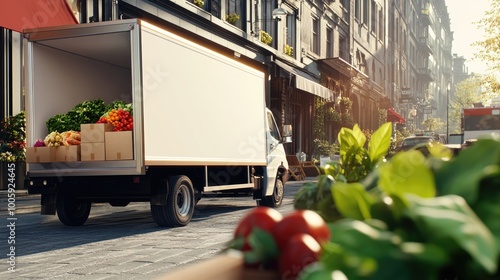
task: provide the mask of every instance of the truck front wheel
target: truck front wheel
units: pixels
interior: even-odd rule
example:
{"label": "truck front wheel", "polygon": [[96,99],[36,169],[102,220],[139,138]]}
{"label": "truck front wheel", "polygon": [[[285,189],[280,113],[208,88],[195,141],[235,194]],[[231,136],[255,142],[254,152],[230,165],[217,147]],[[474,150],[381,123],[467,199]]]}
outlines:
{"label": "truck front wheel", "polygon": [[284,185],[281,179],[277,177],[274,188],[273,193],[271,196],[264,196],[261,200],[259,204],[259,205],[264,206],[266,206],[274,208],[280,207],[282,203],[284,194]]}
{"label": "truck front wheel", "polygon": [[193,216],[195,204],[194,189],[191,180],[186,176],[174,176],[169,179],[168,184],[168,190],[166,200],[167,203],[163,205],[155,205],[151,204],[151,211],[154,221],[160,226],[184,226],[188,224]]}
{"label": "truck front wheel", "polygon": [[65,225],[70,226],[79,226],[84,224],[88,218],[90,213],[91,207],[91,203],[89,202],[81,201],[69,196],[67,196],[61,193],[57,197],[56,207],[58,219]]}

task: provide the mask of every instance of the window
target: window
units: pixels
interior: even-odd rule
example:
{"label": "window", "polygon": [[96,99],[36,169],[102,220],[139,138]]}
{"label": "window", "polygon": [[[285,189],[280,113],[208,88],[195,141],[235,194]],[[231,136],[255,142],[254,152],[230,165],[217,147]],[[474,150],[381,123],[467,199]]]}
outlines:
{"label": "window", "polygon": [[222,17],[221,16],[221,4],[220,0],[211,0],[210,2],[209,9],[210,13],[214,16],[218,18]]}
{"label": "window", "polygon": [[371,16],[370,14],[371,20],[371,31],[376,35],[377,35],[376,31],[377,27],[377,6],[374,0],[372,0],[371,3]]}
{"label": "window", "polygon": [[375,81],[376,81],[376,72],[375,63],[376,62],[372,61],[372,68],[371,72],[372,70],[371,76],[372,74],[372,80]]}
{"label": "window", "polygon": [[378,32],[378,36],[380,40],[384,40],[383,39],[385,35],[384,30],[384,17],[383,10],[380,8],[378,12],[379,13],[378,20],[379,27]]}
{"label": "window", "polygon": [[347,37],[341,36],[339,38],[339,57],[346,61],[346,62],[350,62],[348,58],[348,46],[346,38]]}
{"label": "window", "polygon": [[281,138],[279,130],[275,122],[273,115],[270,113],[268,113],[267,116],[268,120],[268,124],[271,136],[277,141]]}
{"label": "window", "polygon": [[276,7],[277,6],[276,1],[263,1],[261,10],[260,15],[260,19],[257,23],[258,26],[260,23],[260,28],[259,32],[260,32],[260,30],[267,32],[273,39],[272,43],[271,41],[271,46],[275,47],[276,45],[276,40],[277,36],[276,31],[276,21],[272,19],[272,12],[275,6]]}
{"label": "window", "polygon": [[340,2],[342,6],[344,9],[348,9],[349,7],[349,0],[341,0]]}
{"label": "window", "polygon": [[369,0],[363,0],[363,5],[362,9],[363,13],[362,18],[363,18],[362,23],[366,25],[368,25],[368,6]]}
{"label": "window", "polygon": [[333,47],[334,43],[333,42],[334,32],[332,28],[331,27],[327,27],[326,40],[326,57],[329,58],[333,57]]}
{"label": "window", "polygon": [[312,23],[312,34],[311,51],[316,54],[319,54],[319,19],[314,17],[313,16]]}
{"label": "window", "polygon": [[286,20],[287,20],[286,25],[286,44],[289,48],[288,51],[291,51],[291,55],[288,53],[290,56],[295,56],[296,44],[296,13],[294,12],[292,13],[288,13]]}
{"label": "window", "polygon": [[361,0],[355,0],[354,3],[354,11],[355,11],[354,13],[355,19],[360,20],[361,16]]}
{"label": "window", "polygon": [[[224,19],[229,22],[238,27],[241,28],[244,26],[241,24],[245,22],[244,17],[241,0],[227,0],[226,5],[226,15],[224,15]],[[234,19],[233,15],[235,15],[239,18],[237,20],[233,22],[232,19]],[[231,18],[227,18],[228,15]]]}

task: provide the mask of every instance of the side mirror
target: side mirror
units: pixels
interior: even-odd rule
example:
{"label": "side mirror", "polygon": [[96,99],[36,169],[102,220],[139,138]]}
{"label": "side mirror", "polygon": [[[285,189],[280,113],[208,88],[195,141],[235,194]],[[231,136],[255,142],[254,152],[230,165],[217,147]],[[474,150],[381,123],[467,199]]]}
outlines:
{"label": "side mirror", "polygon": [[283,130],[283,134],[282,132],[283,137],[282,141],[284,142],[282,143],[291,143],[292,141],[292,125],[284,125]]}

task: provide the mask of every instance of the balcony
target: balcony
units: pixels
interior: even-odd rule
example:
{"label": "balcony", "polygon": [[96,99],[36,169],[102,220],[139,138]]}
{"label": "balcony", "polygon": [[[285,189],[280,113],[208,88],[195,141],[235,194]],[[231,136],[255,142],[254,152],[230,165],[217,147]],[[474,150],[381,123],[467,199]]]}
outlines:
{"label": "balcony", "polygon": [[423,9],[421,14],[419,16],[420,21],[424,27],[430,25],[431,21],[428,9]]}
{"label": "balcony", "polygon": [[418,46],[420,50],[427,52],[429,54],[433,54],[433,50],[434,46],[433,42],[426,36],[420,36],[418,40],[419,44]]}
{"label": "balcony", "polygon": [[435,81],[435,76],[431,69],[425,67],[421,67],[417,69],[418,77],[421,80],[428,82]]}

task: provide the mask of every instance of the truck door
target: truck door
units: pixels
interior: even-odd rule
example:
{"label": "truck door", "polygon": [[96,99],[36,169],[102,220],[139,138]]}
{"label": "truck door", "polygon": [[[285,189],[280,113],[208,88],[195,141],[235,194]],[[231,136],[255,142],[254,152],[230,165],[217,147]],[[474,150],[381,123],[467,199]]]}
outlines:
{"label": "truck door", "polygon": [[267,169],[268,185],[273,186],[278,171],[278,167],[283,164],[286,159],[285,151],[282,143],[280,140],[281,138],[279,130],[271,111],[267,110],[267,129],[266,138],[268,153],[267,163],[268,161]]}

